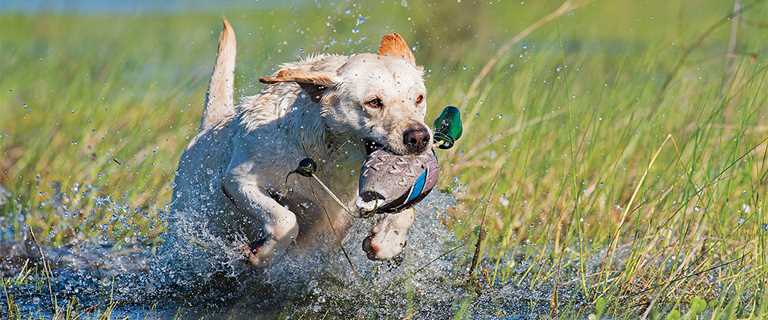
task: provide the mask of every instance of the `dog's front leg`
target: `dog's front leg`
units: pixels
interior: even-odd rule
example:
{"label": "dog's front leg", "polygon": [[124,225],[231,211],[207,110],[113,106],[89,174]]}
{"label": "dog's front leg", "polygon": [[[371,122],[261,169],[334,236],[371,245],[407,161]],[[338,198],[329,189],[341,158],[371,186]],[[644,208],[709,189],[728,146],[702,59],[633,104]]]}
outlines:
{"label": "dog's front leg", "polygon": [[262,267],[268,264],[276,250],[284,250],[296,237],[298,233],[298,227],[295,214],[264,193],[252,176],[246,176],[228,175],[223,184],[224,190],[242,216],[236,223],[245,224],[237,226],[239,230],[243,230],[249,241],[242,248],[245,255],[254,266]]}
{"label": "dog's front leg", "polygon": [[415,219],[415,211],[412,207],[396,214],[390,214],[378,221],[376,225],[371,229],[370,234],[363,242],[363,248],[370,260],[388,260],[393,258],[399,254],[406,245],[407,235],[408,231]]}

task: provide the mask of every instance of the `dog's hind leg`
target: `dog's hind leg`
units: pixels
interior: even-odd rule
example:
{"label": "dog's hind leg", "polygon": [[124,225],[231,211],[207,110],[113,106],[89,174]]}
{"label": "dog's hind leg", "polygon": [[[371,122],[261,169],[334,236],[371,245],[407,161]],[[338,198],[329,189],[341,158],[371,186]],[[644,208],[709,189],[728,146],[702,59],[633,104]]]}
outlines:
{"label": "dog's hind leg", "polygon": [[205,107],[201,122],[200,131],[211,127],[222,120],[231,117],[234,113],[234,75],[236,55],[236,39],[234,30],[228,21],[224,18],[223,27],[219,39],[216,63],[213,69],[208,89],[205,100]]}

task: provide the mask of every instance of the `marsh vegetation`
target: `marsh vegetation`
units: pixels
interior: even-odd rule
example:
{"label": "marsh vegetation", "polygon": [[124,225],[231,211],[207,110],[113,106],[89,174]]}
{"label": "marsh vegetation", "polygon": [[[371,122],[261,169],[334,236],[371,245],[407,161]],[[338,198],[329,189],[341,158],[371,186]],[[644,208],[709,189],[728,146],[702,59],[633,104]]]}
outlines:
{"label": "marsh vegetation", "polygon": [[[277,64],[316,52],[373,51],[381,34],[396,31],[408,38],[427,74],[431,120],[447,104],[459,106],[465,116],[464,135],[453,149],[439,154],[442,169],[440,189],[456,197],[459,204],[439,216],[454,240],[466,246],[452,266],[466,273],[477,243],[481,260],[470,281],[455,285],[465,289],[450,294],[448,312],[459,318],[516,316],[503,297],[523,297],[532,292],[524,303],[536,305],[529,317],[684,318],[764,318],[768,313],[768,202],[768,74],[766,36],[768,5],[760,1],[743,1],[734,15],[734,1],[571,1],[572,7],[518,39],[514,36],[560,7],[560,1],[401,1],[397,2],[261,3],[222,8],[197,8],[193,10],[93,11],[0,10],[0,184],[8,195],[0,207],[0,236],[5,248],[24,240],[30,228],[43,248],[68,248],[94,244],[114,250],[155,247],[162,239],[174,172],[180,153],[196,132],[222,15],[228,17],[238,32],[237,96],[251,95],[261,90],[257,78],[273,71]],[[44,294],[59,273],[37,261],[16,261],[9,255],[0,258],[4,265],[0,312],[19,319],[28,316],[7,290],[32,283]],[[92,307],[76,303],[72,297],[59,297],[57,312],[63,317],[110,315],[116,304],[105,298]],[[434,308],[418,298],[418,290],[407,289],[402,307],[404,317],[419,317],[419,310]],[[324,313],[311,307],[321,295],[307,295],[301,314]],[[478,303],[501,306],[490,313],[472,313]],[[384,313],[386,309],[375,309],[361,317]]]}

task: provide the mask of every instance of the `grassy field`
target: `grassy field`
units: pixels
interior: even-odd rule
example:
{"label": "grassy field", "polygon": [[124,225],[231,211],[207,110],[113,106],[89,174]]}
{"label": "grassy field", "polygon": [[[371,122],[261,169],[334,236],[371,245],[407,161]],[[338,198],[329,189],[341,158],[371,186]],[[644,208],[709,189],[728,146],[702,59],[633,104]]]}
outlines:
{"label": "grassy field", "polygon": [[[479,78],[485,64],[514,35],[561,5],[558,1],[423,2],[413,1],[321,4],[184,12],[158,12],[139,15],[100,13],[0,13],[0,183],[13,197],[0,211],[0,230],[31,225],[45,244],[57,246],[98,238],[121,243],[155,243],[163,229],[159,216],[170,199],[171,183],[178,158],[198,126],[204,91],[213,60],[221,16],[227,15],[238,33],[237,94],[256,94],[261,87],[256,78],[273,71],[275,65],[316,51],[346,53],[375,50],[380,35],[397,30],[415,47],[416,60],[427,69],[431,118],[446,104],[458,105],[465,115],[465,136],[450,153],[442,153],[443,188],[451,190],[462,200],[449,225],[472,244],[483,213],[488,234],[482,249],[493,262],[518,254],[535,262],[521,277],[532,282],[557,281],[562,268],[577,269],[579,285],[596,313],[631,319],[643,314],[670,319],[702,313],[708,318],[768,318],[768,146],[767,3],[743,0],[745,9],[738,19],[728,19],[733,1],[604,1],[591,2],[548,23],[505,51],[486,76]],[[494,270],[482,270],[490,277],[508,277],[513,266],[499,263]],[[599,273],[588,273],[587,265],[600,263]]]}

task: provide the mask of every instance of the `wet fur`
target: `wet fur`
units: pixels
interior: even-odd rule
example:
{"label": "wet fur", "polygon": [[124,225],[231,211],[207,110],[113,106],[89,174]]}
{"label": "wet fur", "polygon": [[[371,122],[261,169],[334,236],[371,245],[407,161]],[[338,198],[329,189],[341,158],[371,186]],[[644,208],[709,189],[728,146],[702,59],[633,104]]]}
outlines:
{"label": "wet fur", "polygon": [[[427,103],[413,103],[413,97],[425,94],[421,68],[416,66],[411,51],[399,35],[391,34],[383,38],[378,54],[340,55],[319,55],[284,65],[273,75],[261,78],[267,85],[259,94],[244,99],[235,108],[231,102],[235,54],[234,29],[225,21],[199,132],[182,155],[174,184],[170,231],[174,230],[173,221],[183,220],[185,215],[198,217],[210,233],[219,235],[254,266],[262,267],[287,250],[295,251],[310,250],[323,245],[338,243],[346,234],[352,220],[313,180],[297,175],[288,176],[302,158],[311,157],[319,164],[318,174],[350,208],[354,207],[360,166],[365,156],[364,139],[372,140],[397,153],[408,152],[402,141],[404,131],[414,126],[423,126]],[[404,248],[407,232],[414,219],[413,210],[380,218],[363,245],[370,259],[384,260],[393,258]],[[380,95],[387,105],[386,109],[369,109],[361,104],[372,94]]]}

